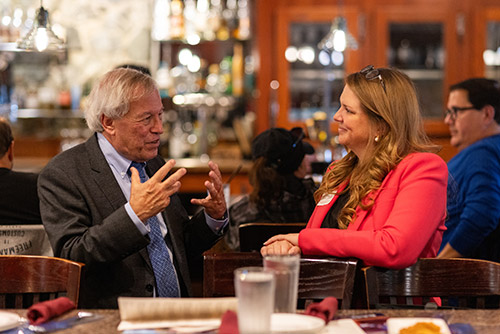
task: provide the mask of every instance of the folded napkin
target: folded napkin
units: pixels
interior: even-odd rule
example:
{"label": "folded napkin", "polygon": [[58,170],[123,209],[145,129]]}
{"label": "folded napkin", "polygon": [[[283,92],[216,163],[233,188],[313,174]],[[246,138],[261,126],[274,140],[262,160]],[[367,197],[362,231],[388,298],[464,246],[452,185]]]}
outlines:
{"label": "folded napkin", "polygon": [[29,308],[27,313],[27,317],[31,324],[38,325],[48,321],[55,317],[63,314],[68,311],[76,308],[76,306],[69,298],[65,297],[59,297],[59,298],[38,303],[33,305]]}
{"label": "folded napkin", "polygon": [[318,317],[322,319],[327,323],[333,318],[335,314],[338,309],[338,300],[334,297],[327,297],[322,301],[318,303],[313,303],[307,306],[304,314]]}

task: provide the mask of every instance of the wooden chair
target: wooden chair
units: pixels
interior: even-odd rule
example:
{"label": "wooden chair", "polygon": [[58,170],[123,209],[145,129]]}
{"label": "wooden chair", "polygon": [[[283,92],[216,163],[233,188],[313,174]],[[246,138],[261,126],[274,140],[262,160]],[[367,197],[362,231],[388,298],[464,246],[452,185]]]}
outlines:
{"label": "wooden chair", "polygon": [[[402,307],[412,307],[416,297],[423,297],[420,305],[424,305],[433,297],[441,297],[442,308],[487,308],[492,307],[489,303],[494,302],[493,307],[498,308],[498,298],[500,294],[500,263],[482,260],[460,258],[452,259],[443,259],[430,258],[426,259],[419,259],[415,265],[399,270],[392,270],[376,267],[367,267],[363,268],[366,286],[367,303],[369,308]],[[383,298],[388,299],[388,304],[380,303]]]}
{"label": "wooden chair", "polygon": [[59,258],[42,256],[18,255],[5,255],[0,257],[0,309],[11,308],[21,309],[22,308],[27,308],[33,304],[45,300],[54,299],[61,296],[66,296],[77,305],[79,296],[80,280],[83,264]]}
{"label": "wooden chair", "polygon": [[[321,299],[330,296],[336,297],[341,304],[341,308],[346,309],[350,308],[351,304],[355,274],[358,261],[354,259],[342,259],[327,257],[308,257],[301,257],[299,278],[298,299],[308,300]],[[204,297],[213,297],[234,296],[234,270],[240,267],[249,266],[263,266],[263,261],[261,255],[255,252],[225,253],[215,253],[205,252],[204,257],[204,279],[203,283],[204,291]]]}
{"label": "wooden chair", "polygon": [[278,234],[297,233],[305,227],[307,223],[303,222],[289,223],[256,222],[252,223],[241,224],[239,227],[239,231],[240,249],[242,252],[259,251],[265,241],[271,237]]}

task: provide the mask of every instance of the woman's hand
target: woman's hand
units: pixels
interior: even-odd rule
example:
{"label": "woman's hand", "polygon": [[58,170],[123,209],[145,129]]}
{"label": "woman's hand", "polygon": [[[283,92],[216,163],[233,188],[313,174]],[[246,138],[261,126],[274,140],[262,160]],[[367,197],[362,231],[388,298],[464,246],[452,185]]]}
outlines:
{"label": "woman's hand", "polygon": [[287,234],[277,235],[272,237],[264,243],[264,245],[261,249],[262,256],[270,255],[274,255],[301,254],[301,250],[298,245],[298,232],[293,234]]}

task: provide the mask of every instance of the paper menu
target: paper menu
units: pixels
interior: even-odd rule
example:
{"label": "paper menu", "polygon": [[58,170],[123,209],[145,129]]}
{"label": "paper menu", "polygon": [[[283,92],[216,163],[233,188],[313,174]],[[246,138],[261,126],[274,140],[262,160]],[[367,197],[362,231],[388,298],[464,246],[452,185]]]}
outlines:
{"label": "paper menu", "polygon": [[201,328],[217,328],[220,324],[220,320],[224,312],[228,310],[237,311],[237,300],[235,297],[223,298],[147,298],[119,297],[118,302],[121,321],[118,327],[119,331],[131,329],[192,327],[194,331]]}

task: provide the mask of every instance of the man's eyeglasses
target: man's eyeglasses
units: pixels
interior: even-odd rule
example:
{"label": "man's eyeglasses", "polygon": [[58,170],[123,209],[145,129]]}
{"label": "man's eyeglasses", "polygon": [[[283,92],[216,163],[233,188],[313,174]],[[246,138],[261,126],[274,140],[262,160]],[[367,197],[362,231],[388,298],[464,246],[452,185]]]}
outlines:
{"label": "man's eyeglasses", "polygon": [[294,138],[297,138],[295,142],[292,144],[292,148],[295,148],[300,141],[305,138],[305,134],[302,128],[300,127],[295,127],[289,131],[291,132],[291,133]]}
{"label": "man's eyeglasses", "polygon": [[448,115],[453,120],[455,120],[457,116],[459,111],[464,111],[468,110],[477,109],[473,106],[467,107],[456,107],[454,106],[450,108],[445,110],[445,119]]}
{"label": "man's eyeglasses", "polygon": [[386,92],[386,88],[384,82],[380,73],[378,69],[374,68],[374,66],[373,65],[369,65],[358,72],[364,75],[367,80],[372,80],[378,78],[382,87],[383,87],[385,94]]}

